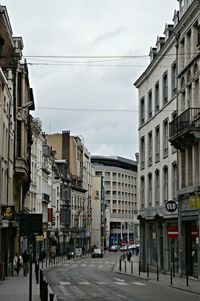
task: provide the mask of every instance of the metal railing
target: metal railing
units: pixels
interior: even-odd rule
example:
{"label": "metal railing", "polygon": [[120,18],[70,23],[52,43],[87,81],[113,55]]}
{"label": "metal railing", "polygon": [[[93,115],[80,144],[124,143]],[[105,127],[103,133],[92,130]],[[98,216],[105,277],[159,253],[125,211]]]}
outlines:
{"label": "metal railing", "polygon": [[188,129],[188,131],[191,127],[200,126],[200,108],[190,108],[186,110],[181,114],[174,119],[169,125],[169,140],[171,140],[179,134]]}

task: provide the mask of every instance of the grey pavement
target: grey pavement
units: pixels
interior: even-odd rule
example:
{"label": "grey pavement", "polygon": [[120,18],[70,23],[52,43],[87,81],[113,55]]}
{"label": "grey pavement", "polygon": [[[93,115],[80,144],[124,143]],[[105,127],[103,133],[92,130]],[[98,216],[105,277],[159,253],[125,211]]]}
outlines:
{"label": "grey pavement", "polygon": [[[21,270],[18,277],[17,276],[13,276],[5,277],[5,281],[0,281],[0,301],[26,301],[30,300],[29,295],[29,274],[27,277],[23,276],[23,271],[21,268]],[[34,270],[33,268],[32,279],[32,301],[38,301],[40,300],[39,293],[39,284],[36,283],[35,275],[34,274]]]}
{"label": "grey pavement", "polygon": [[200,295],[200,280],[192,277],[188,277],[188,282],[187,282],[185,277],[181,277],[177,274],[173,275],[176,276],[171,278],[171,277],[170,273],[165,273],[167,274],[161,273],[157,274],[157,272],[149,272],[149,275],[147,275],[147,272],[140,272],[140,275],[139,272],[139,257],[137,256],[132,256],[131,261],[131,262],[127,261],[127,259],[121,261],[121,272],[120,270],[120,266],[119,261],[117,264],[114,269],[114,272],[117,273],[127,274],[127,275],[148,281],[150,281],[158,284],[171,287],[175,289],[185,290],[185,291]]}

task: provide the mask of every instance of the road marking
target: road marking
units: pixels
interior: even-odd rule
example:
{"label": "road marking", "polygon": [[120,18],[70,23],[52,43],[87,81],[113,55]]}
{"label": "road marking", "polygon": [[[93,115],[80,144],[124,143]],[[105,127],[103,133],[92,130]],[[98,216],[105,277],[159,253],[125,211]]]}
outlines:
{"label": "road marking", "polygon": [[104,266],[102,265],[97,266],[100,268],[101,268]]}
{"label": "road marking", "polygon": [[130,282],[133,284],[141,286],[146,286],[147,284],[139,282]]}
{"label": "road marking", "polygon": [[109,283],[105,282],[101,282],[95,281],[93,282],[96,283],[98,285],[107,285]]}
{"label": "road marking", "polygon": [[86,281],[82,281],[84,282],[78,282],[79,285],[90,285],[90,283]]}
{"label": "road marking", "polygon": [[130,285],[128,283],[124,282],[114,282],[115,284],[120,285]]}
{"label": "road marking", "polygon": [[114,277],[112,278],[115,280],[121,282],[125,282],[125,280],[123,279],[118,278]]}
{"label": "road marking", "polygon": [[69,282],[60,282],[60,285],[71,285],[71,283]]}
{"label": "road marking", "polygon": [[88,266],[93,267],[94,267],[94,264],[91,264]]}

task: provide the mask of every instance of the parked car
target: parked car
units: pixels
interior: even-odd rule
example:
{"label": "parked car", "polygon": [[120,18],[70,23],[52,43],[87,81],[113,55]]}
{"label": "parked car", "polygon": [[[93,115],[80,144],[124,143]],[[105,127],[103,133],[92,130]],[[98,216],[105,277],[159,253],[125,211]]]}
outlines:
{"label": "parked car", "polygon": [[114,252],[118,251],[119,247],[118,249],[118,245],[114,244],[115,245],[111,245],[109,250],[112,252]]}
{"label": "parked car", "polygon": [[92,251],[91,256],[93,258],[94,258],[98,257],[103,258],[103,250],[100,248],[96,248]]}

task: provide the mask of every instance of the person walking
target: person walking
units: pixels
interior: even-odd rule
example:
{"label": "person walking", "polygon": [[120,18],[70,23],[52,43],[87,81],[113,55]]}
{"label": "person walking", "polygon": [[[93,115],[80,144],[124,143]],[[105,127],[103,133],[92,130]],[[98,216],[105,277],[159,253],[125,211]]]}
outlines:
{"label": "person walking", "polygon": [[23,255],[22,253],[23,265],[23,272],[24,276],[27,276],[29,271],[29,267],[30,255],[27,251],[28,250],[24,250]]}
{"label": "person walking", "polygon": [[13,258],[13,263],[14,271],[15,271],[17,276],[19,276],[19,272],[23,264],[23,260],[21,256],[16,253],[14,259]]}

